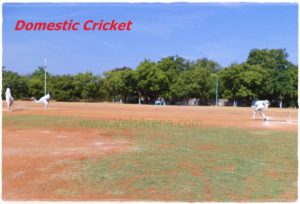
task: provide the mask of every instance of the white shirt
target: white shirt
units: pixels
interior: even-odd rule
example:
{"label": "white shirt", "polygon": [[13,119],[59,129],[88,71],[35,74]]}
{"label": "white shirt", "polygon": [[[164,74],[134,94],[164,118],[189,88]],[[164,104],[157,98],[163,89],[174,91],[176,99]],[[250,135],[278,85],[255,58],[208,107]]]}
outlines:
{"label": "white shirt", "polygon": [[256,101],[255,104],[256,109],[267,109],[269,104],[268,105],[267,101]]}
{"label": "white shirt", "polygon": [[42,99],[49,100],[50,99],[50,95],[48,94],[44,96],[40,99],[44,100]]}
{"label": "white shirt", "polygon": [[8,96],[11,96],[11,92],[10,88],[7,88],[5,93],[7,97]]}

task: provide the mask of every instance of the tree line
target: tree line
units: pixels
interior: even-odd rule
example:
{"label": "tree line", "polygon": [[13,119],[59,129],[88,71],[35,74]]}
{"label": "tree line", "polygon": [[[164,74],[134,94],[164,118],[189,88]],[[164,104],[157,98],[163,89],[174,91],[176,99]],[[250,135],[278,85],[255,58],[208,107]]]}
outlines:
{"label": "tree line", "polygon": [[[239,63],[234,63],[227,67],[222,67],[215,61],[204,58],[192,61],[179,56],[172,56],[164,58],[157,62],[149,60],[144,60],[134,69],[128,67],[116,68],[106,72],[101,75],[96,75],[90,72],[74,74],[55,75],[47,72],[47,88],[51,93],[51,98],[58,101],[121,101],[125,103],[138,103],[153,104],[156,99],[163,98],[169,104],[179,104],[186,103],[189,99],[194,98],[202,105],[208,105],[215,104],[216,92],[218,88],[218,98],[228,99],[229,103],[235,102],[239,105],[249,105],[253,100],[262,99],[268,99],[273,106],[277,106],[281,101],[284,106],[297,106],[298,90],[298,66],[287,60],[288,55],[285,49],[252,49],[245,62]],[[28,99],[33,96],[40,97],[44,95],[44,67],[39,67],[32,73],[23,75],[7,70],[3,67],[2,72],[3,76],[2,85],[2,96],[4,96],[5,88],[9,83],[12,88],[12,93],[15,99]]]}

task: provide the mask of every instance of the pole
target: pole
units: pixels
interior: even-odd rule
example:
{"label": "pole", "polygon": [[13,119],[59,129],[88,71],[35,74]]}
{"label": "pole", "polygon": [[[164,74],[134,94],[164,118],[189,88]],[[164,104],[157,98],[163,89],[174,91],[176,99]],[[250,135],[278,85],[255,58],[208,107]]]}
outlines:
{"label": "pole", "polygon": [[47,78],[46,73],[46,65],[47,61],[46,60],[46,56],[45,59],[45,64],[44,62],[45,66],[44,64],[45,78],[45,86],[44,84],[45,90],[45,96],[47,93],[47,88],[46,85],[47,87],[46,79],[47,81],[46,76]]}
{"label": "pole", "polygon": [[218,78],[217,76],[216,85],[216,106],[218,106]]}

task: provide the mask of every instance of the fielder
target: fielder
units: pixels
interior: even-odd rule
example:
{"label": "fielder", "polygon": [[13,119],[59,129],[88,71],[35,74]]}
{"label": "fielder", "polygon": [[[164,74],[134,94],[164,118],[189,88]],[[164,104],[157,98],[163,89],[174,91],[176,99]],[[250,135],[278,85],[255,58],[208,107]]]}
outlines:
{"label": "fielder", "polygon": [[36,103],[44,103],[45,105],[45,109],[49,108],[48,107],[50,97],[50,93],[48,93],[48,94],[42,97],[38,100],[37,101],[34,97],[30,98]]}
{"label": "fielder", "polygon": [[10,85],[7,85],[7,88],[5,93],[7,106],[8,111],[12,111],[12,107],[13,101],[14,100],[11,94],[11,90]]}
{"label": "fielder", "polygon": [[256,117],[256,112],[259,112],[261,116],[262,116],[264,120],[268,120],[269,119],[265,114],[264,112],[266,111],[269,105],[269,101],[267,100],[263,100],[265,101],[256,101],[254,106],[254,110],[252,118],[254,121]]}

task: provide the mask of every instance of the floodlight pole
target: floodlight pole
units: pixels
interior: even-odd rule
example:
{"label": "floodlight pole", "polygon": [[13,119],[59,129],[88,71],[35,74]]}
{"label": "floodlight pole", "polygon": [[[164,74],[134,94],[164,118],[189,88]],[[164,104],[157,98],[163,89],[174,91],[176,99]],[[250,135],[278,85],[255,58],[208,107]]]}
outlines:
{"label": "floodlight pole", "polygon": [[46,73],[46,65],[47,61],[46,60],[46,56],[45,58],[44,66],[45,76],[45,86],[44,84],[45,90],[45,96],[47,93],[47,86],[46,88],[47,85],[46,80],[47,80],[46,76],[47,78]]}
{"label": "floodlight pole", "polygon": [[218,106],[218,87],[219,81],[218,83],[218,78],[217,76],[216,83],[216,106]]}

